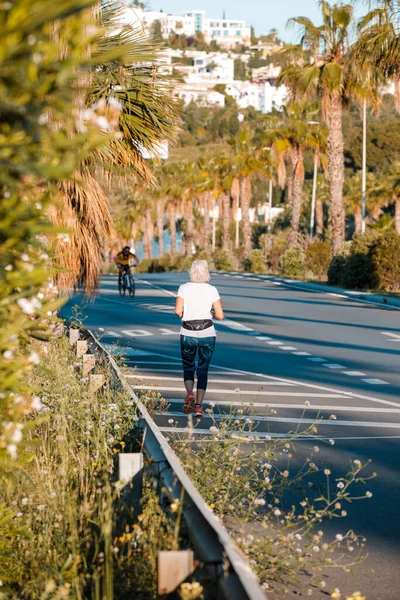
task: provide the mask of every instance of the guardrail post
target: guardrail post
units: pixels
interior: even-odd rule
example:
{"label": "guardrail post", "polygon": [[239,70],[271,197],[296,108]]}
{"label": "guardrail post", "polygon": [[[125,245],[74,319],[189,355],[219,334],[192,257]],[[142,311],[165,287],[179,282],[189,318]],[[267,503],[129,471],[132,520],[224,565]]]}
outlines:
{"label": "guardrail post", "polygon": [[142,477],[144,460],[143,459],[143,453],[139,452],[140,453],[119,453],[119,481],[126,485],[122,488],[124,499],[129,501],[136,505],[140,502],[142,495]]}
{"label": "guardrail post", "polygon": [[78,358],[82,357],[86,352],[87,354],[88,346],[88,342],[85,340],[78,340],[76,343],[76,353]]}
{"label": "guardrail post", "polygon": [[69,339],[70,345],[72,345],[76,344],[80,337],[80,331],[77,329],[70,329],[69,332]]}
{"label": "guardrail post", "polygon": [[194,558],[192,550],[184,550],[180,551],[158,551],[158,591],[159,595],[164,594],[168,594],[176,590],[181,583],[194,572]]}
{"label": "guardrail post", "polygon": [[83,360],[83,376],[87,375],[94,369],[96,361],[96,356],[93,354],[86,354],[88,353],[84,354],[82,358]]}
{"label": "guardrail post", "polygon": [[92,394],[98,391],[103,387],[105,382],[105,378],[103,374],[91,374],[89,380],[89,390]]}

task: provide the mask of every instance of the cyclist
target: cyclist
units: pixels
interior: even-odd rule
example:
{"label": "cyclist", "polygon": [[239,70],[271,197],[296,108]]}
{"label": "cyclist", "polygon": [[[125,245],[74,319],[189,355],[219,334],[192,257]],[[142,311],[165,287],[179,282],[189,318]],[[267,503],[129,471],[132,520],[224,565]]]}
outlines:
{"label": "cyclist", "polygon": [[119,279],[119,284],[121,281],[121,279],[124,272],[128,274],[130,280],[131,278],[130,260],[133,259],[136,261],[136,265],[139,265],[140,262],[136,255],[132,252],[129,246],[125,246],[116,256],[114,260],[118,269]]}

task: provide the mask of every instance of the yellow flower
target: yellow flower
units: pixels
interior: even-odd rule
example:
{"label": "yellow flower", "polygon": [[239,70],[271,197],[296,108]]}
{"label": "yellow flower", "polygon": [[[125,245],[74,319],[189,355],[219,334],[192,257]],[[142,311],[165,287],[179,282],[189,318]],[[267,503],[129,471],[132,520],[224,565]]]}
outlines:
{"label": "yellow flower", "polygon": [[347,596],[346,599],[347,600],[366,600],[366,596],[362,596],[362,595],[360,591],[355,591],[351,596]]}
{"label": "yellow flower", "polygon": [[215,508],[215,504],[213,503],[212,502],[209,506],[213,509]]}

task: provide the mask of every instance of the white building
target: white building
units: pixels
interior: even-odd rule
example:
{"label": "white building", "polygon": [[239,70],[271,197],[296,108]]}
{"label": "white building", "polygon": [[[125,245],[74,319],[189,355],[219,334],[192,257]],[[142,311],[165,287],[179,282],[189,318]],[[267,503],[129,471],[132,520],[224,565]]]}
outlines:
{"label": "white building", "polygon": [[197,10],[185,11],[182,16],[169,14],[159,11],[145,11],[131,7],[126,7],[124,14],[124,21],[135,27],[142,27],[148,34],[153,21],[160,21],[162,35],[165,39],[172,33],[188,36],[186,37],[194,36],[199,33],[203,34],[205,42],[209,43],[214,40],[220,45],[226,47],[233,47],[237,44],[250,46],[251,32],[250,27],[246,27],[245,22],[242,20],[207,18],[204,10]]}
{"label": "white building", "polygon": [[275,109],[280,109],[285,103],[287,97],[288,91],[285,86],[280,86],[276,87],[272,82],[258,83],[247,81],[233,81],[232,84],[227,85],[225,90],[227,94],[234,98],[239,108],[245,109],[251,106],[265,114],[270,112]]}
{"label": "white building", "polygon": [[193,72],[188,76],[187,81],[193,83],[195,82],[210,81],[217,83],[225,84],[233,82],[234,78],[234,60],[226,54],[222,53],[209,53],[203,52],[193,58]]}
{"label": "white building", "polygon": [[189,104],[193,101],[199,105],[204,106],[211,106],[224,107],[225,103],[225,96],[218,92],[205,86],[201,87],[198,85],[194,86],[189,84],[183,84],[175,89],[175,96],[183,100],[185,106]]}

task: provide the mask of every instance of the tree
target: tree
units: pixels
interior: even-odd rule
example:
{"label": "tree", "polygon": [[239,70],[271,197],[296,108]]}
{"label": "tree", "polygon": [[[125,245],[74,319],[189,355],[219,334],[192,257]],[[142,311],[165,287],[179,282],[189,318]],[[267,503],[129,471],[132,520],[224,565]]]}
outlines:
{"label": "tree", "polygon": [[345,238],[345,215],[343,201],[344,167],[344,148],[342,123],[344,102],[360,87],[362,71],[350,66],[349,57],[350,34],[352,22],[353,10],[352,5],[330,4],[323,0],[320,5],[322,14],[322,25],[318,26],[306,17],[298,17],[291,20],[301,29],[301,43],[297,46],[293,46],[285,50],[284,55],[292,59],[292,64],[283,70],[280,80],[289,86],[293,95],[306,95],[321,94],[324,119],[328,128],[328,170],[330,185],[330,218],[332,229],[332,248],[333,254],[337,253]]}
{"label": "tree", "polygon": [[308,102],[293,101],[288,103],[284,109],[283,117],[272,131],[267,132],[268,140],[276,138],[272,145],[273,152],[277,155],[279,163],[278,171],[281,187],[284,187],[286,176],[285,159],[289,158],[291,165],[292,186],[291,201],[291,230],[289,236],[289,246],[298,242],[299,228],[303,199],[304,173],[304,153],[307,148],[312,148],[316,152],[320,151],[324,141],[324,130],[317,128],[312,120],[319,112],[319,107]]}

